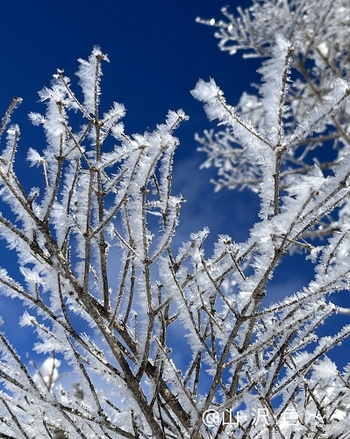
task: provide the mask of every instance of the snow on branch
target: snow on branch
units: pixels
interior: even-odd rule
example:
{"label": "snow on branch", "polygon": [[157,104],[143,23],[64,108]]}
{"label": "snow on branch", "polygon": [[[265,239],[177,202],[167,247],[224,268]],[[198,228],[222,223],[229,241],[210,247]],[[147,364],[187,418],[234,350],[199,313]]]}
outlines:
{"label": "snow on branch", "polygon": [[[0,159],[0,234],[3,250],[18,259],[0,270],[0,292],[4,299],[22,307],[16,332],[10,329],[14,317],[2,309],[0,340],[0,436],[14,438],[127,438],[150,437],[158,439],[261,438],[349,437],[350,365],[341,369],[332,357],[335,347],[347,341],[350,327],[346,322],[334,329],[329,323],[336,314],[346,319],[350,311],[328,300],[331,293],[345,294],[350,288],[349,194],[350,190],[348,84],[348,28],[329,2],[255,0],[251,9],[234,16],[224,9],[225,20],[208,24],[216,26],[220,40],[233,54],[239,47],[265,57],[261,71],[263,82],[258,95],[244,93],[236,107],[229,104],[214,80],[199,80],[191,95],[204,104],[208,117],[223,126],[219,132],[209,131],[197,137],[208,158],[204,167],[214,164],[220,172],[216,187],[249,188],[259,194],[260,210],[247,239],[237,243],[229,235],[219,235],[212,251],[207,248],[208,227],[191,235],[180,246],[175,238],[181,223],[182,196],[172,193],[173,158],[180,143],[173,131],[188,118],[182,109],[169,112],[153,131],[130,135],[123,123],[124,105],[113,102],[106,110],[100,102],[103,53],[96,46],[87,60],[79,60],[78,79],[84,93],[81,101],[74,92],[75,85],[58,69],[50,86],[39,92],[46,111],[29,115],[34,125],[42,127],[46,136],[46,148],[27,151],[28,166],[41,165],[45,173],[35,174],[35,185],[27,191],[15,163],[20,127],[8,124],[17,100],[5,112],[0,133],[8,138]],[[349,9],[345,1],[336,0],[344,18]],[[29,361],[22,354],[18,340],[25,340]]]}

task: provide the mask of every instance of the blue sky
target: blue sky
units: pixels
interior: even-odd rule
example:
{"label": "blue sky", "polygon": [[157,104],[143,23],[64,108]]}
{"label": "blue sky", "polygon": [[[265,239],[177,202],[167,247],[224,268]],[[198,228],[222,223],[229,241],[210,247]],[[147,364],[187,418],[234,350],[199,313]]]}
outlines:
{"label": "blue sky", "polygon": [[[38,91],[45,85],[49,85],[52,74],[59,68],[64,69],[66,75],[75,81],[74,74],[77,69],[77,57],[87,58],[93,46],[98,44],[109,57],[111,64],[105,64],[102,86],[102,103],[108,108],[113,100],[125,104],[127,111],[125,121],[127,133],[143,132],[154,129],[157,123],[162,123],[168,110],[182,108],[191,118],[176,132],[181,144],[176,155],[174,171],[174,192],[181,192],[188,201],[181,216],[184,235],[208,225],[213,232],[211,240],[215,240],[216,233],[229,233],[237,239],[245,238],[254,216],[247,221],[248,212],[246,201],[250,206],[256,198],[249,193],[237,194],[227,191],[214,195],[212,185],[208,182],[212,173],[197,169],[206,156],[196,152],[197,145],[194,139],[194,133],[210,127],[200,103],[194,100],[190,93],[199,78],[207,79],[212,76],[224,91],[229,101],[234,105],[252,80],[260,78],[255,72],[259,62],[250,60],[242,63],[241,56],[231,57],[217,49],[217,41],[213,36],[214,29],[194,22],[197,16],[204,18],[221,18],[220,8],[224,5],[220,0],[134,1],[100,0],[96,8],[96,2],[75,0],[50,1],[38,0],[34,2],[6,1],[0,7],[0,35],[3,42],[1,49],[0,78],[2,86],[0,91],[2,112],[6,109],[13,96],[20,96],[25,100],[12,120],[21,124],[22,134],[18,161],[25,156],[28,147],[42,148],[44,141],[40,128],[31,127],[27,115],[29,111],[44,111],[44,107],[38,103]],[[251,3],[247,0],[243,0],[232,5],[232,11],[239,5],[247,6]],[[239,211],[239,220],[234,225],[231,216]],[[227,220],[228,212],[231,220]]]}
{"label": "blue sky", "polygon": [[[168,110],[182,108],[191,117],[176,133],[181,142],[175,159],[173,190],[175,194],[182,193],[188,201],[183,207],[176,242],[180,245],[190,234],[208,225],[211,230],[207,252],[219,233],[228,233],[237,241],[246,239],[249,229],[257,218],[257,196],[247,191],[222,191],[215,194],[209,180],[214,174],[209,170],[198,170],[206,156],[197,152],[194,134],[212,126],[207,120],[201,104],[193,99],[190,93],[199,78],[207,79],[211,76],[224,91],[228,101],[235,105],[244,90],[249,90],[249,83],[260,80],[256,71],[261,61],[242,59],[240,54],[231,57],[217,49],[217,41],[213,36],[214,29],[195,23],[196,16],[221,18],[220,8],[226,4],[220,0],[156,0],[152,1],[92,0],[38,0],[31,2],[22,0],[2,1],[0,8],[0,39],[1,43],[0,84],[0,111],[4,113],[13,96],[20,96],[25,100],[12,118],[13,122],[20,123],[22,131],[17,169],[30,188],[32,173],[38,172],[37,168],[29,168],[24,160],[28,147],[44,148],[44,138],[40,128],[32,127],[27,117],[29,111],[44,111],[44,106],[38,103],[38,91],[45,85],[49,85],[52,74],[61,67],[76,85],[77,58],[87,58],[93,46],[98,44],[109,57],[111,64],[105,64],[102,85],[102,105],[108,108],[112,101],[122,102],[128,111],[125,119],[126,131],[130,134],[154,129],[157,124],[163,122]],[[275,297],[279,298],[300,288],[310,276],[310,270],[301,270],[298,278],[291,278],[281,269],[277,274],[277,281],[272,288]],[[249,0],[231,1],[231,11],[239,5],[249,6]],[[0,266],[8,259],[8,255],[1,250]]]}

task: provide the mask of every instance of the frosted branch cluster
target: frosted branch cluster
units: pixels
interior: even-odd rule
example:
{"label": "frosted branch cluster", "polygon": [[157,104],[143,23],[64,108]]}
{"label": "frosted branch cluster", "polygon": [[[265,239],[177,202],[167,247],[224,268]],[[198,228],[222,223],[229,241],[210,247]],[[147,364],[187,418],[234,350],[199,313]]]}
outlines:
{"label": "frosted branch cluster", "polygon": [[[257,95],[244,94],[236,106],[229,104],[215,80],[199,80],[191,94],[202,103],[210,120],[217,120],[223,128],[196,136],[208,157],[203,167],[214,165],[219,169],[215,188],[249,188],[259,195],[260,211],[246,241],[236,243],[228,235],[220,235],[209,257],[205,251],[208,228],[194,233],[176,250],[173,239],[179,226],[182,197],[172,193],[172,161],[179,143],[173,131],[188,118],[182,110],[171,111],[153,132],[129,135],[123,123],[125,106],[114,102],[106,112],[100,104],[102,65],[109,58],[96,47],[87,60],[79,60],[78,76],[83,98],[79,99],[69,78],[58,69],[50,85],[39,93],[47,112],[30,114],[31,121],[46,132],[46,149],[29,149],[27,159],[37,173],[37,184],[26,193],[14,164],[21,128],[9,120],[20,101],[15,98],[1,122],[0,133],[6,140],[0,159],[0,196],[3,207],[0,217],[0,236],[9,251],[17,253],[18,273],[0,269],[0,294],[22,301],[23,309],[18,331],[32,331],[37,341],[30,349],[47,357],[42,365],[20,357],[15,348],[17,335],[0,332],[0,436],[6,438],[149,438],[164,439],[291,438],[350,438],[350,368],[339,369],[328,353],[350,335],[350,324],[326,336],[319,336],[319,327],[338,313],[349,315],[349,309],[335,306],[328,296],[336,292],[346,294],[350,288],[349,196],[350,192],[349,121],[349,6],[346,1],[254,0],[252,8],[234,15],[223,9],[224,19],[214,23],[221,48],[233,54],[240,49],[265,59],[260,70],[263,82]],[[305,286],[271,303],[271,286],[279,265],[290,264],[290,276],[299,276],[290,256],[296,252],[314,265],[314,275]],[[330,159],[317,159],[321,147],[334,153]],[[66,370],[68,381],[61,375]]]}

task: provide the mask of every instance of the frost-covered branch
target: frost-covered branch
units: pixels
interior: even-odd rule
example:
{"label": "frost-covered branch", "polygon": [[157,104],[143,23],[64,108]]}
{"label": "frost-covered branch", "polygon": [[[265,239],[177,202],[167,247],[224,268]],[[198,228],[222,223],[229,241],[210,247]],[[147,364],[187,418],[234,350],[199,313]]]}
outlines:
{"label": "frost-covered branch", "polygon": [[[320,338],[318,330],[333,314],[350,314],[347,308],[334,305],[328,298],[332,293],[350,290],[349,185],[349,73],[346,25],[347,2],[337,1],[341,15],[326,1],[324,10],[311,0],[296,1],[254,0],[251,11],[239,10],[237,17],[223,9],[225,20],[216,23],[222,48],[234,53],[237,49],[252,50],[255,55],[269,57],[260,70],[263,80],[259,96],[244,94],[235,108],[227,102],[215,81],[199,81],[192,94],[204,103],[209,119],[218,119],[224,129],[197,137],[208,157],[203,167],[214,165],[220,170],[216,187],[250,188],[260,196],[260,211],[246,241],[238,242],[220,234],[209,257],[206,243],[208,228],[193,234],[177,250],[174,240],[179,225],[182,197],[172,194],[172,161],[179,143],[173,132],[187,117],[182,110],[169,112],[164,123],[151,132],[129,135],[121,121],[126,109],[116,102],[105,113],[100,101],[103,62],[109,59],[96,46],[87,61],[80,59],[78,75],[83,97],[80,101],[69,78],[58,69],[50,86],[39,92],[47,112],[30,114],[33,124],[43,126],[47,146],[41,150],[28,149],[28,162],[42,167],[35,186],[27,194],[14,162],[19,144],[19,127],[8,123],[18,99],[13,102],[3,118],[1,134],[8,137],[0,161],[0,196],[3,207],[0,217],[0,236],[8,251],[17,253],[18,269],[6,266],[0,270],[0,294],[21,301],[23,308],[18,331],[31,331],[36,343],[27,349],[48,356],[42,365],[23,359],[15,349],[19,337],[7,332],[7,314],[0,336],[0,436],[15,438],[190,438],[194,439],[263,438],[349,437],[350,374],[348,365],[341,372],[329,358],[330,351],[350,335],[349,324]],[[293,253],[314,264],[314,274],[301,290],[281,292],[278,302],[272,294],[274,275],[281,266],[290,265],[288,276],[299,277],[300,266],[293,266]],[[320,147],[337,152],[329,159],[317,159]]]}

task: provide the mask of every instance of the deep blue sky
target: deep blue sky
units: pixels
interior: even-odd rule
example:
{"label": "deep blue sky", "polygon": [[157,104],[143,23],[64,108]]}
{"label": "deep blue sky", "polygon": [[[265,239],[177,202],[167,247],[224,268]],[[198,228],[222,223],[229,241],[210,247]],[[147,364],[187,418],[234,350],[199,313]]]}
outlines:
{"label": "deep blue sky", "polygon": [[[176,132],[181,142],[175,161],[174,180],[174,192],[181,192],[189,202],[183,210],[183,236],[208,224],[213,232],[211,240],[215,240],[217,233],[231,233],[237,239],[247,236],[247,231],[253,220],[240,213],[238,222],[233,224],[232,215],[245,208],[246,198],[251,205],[251,194],[236,197],[230,192],[223,192],[213,197],[213,188],[209,181],[211,174],[197,169],[206,156],[197,152],[193,134],[210,126],[200,103],[194,100],[190,94],[199,78],[207,79],[213,76],[232,104],[236,103],[253,78],[260,78],[255,72],[258,65],[256,61],[242,61],[241,56],[231,57],[217,49],[217,41],[213,36],[214,29],[194,22],[197,16],[204,18],[221,18],[220,8],[226,4],[220,0],[135,1],[107,0],[91,1],[69,0],[37,0],[32,2],[14,0],[2,2],[0,9],[1,62],[0,67],[0,111],[4,112],[14,95],[25,99],[12,121],[21,123],[22,137],[19,154],[24,157],[29,146],[40,148],[44,146],[38,128],[32,128],[26,116],[29,111],[44,111],[44,106],[37,103],[38,99],[37,92],[45,85],[49,85],[52,74],[60,67],[75,82],[74,74],[77,70],[77,58],[87,58],[93,46],[98,44],[109,57],[110,64],[105,63],[102,87],[102,103],[108,108],[112,101],[122,102],[127,107],[127,115],[124,120],[128,134],[154,129],[157,123],[162,123],[168,110],[182,108],[191,118]],[[247,6],[251,4],[249,0],[232,1],[232,12],[238,5]],[[215,218],[212,214],[212,202],[217,213]],[[226,219],[229,212],[231,220]]]}
{"label": "deep blue sky", "polygon": [[[32,127],[27,117],[29,111],[44,111],[44,106],[38,103],[38,91],[45,85],[49,85],[52,74],[61,67],[76,85],[77,58],[87,58],[93,46],[98,44],[109,57],[110,64],[105,63],[102,85],[102,103],[107,109],[113,100],[126,105],[127,115],[124,120],[128,134],[153,130],[158,123],[162,123],[168,110],[182,108],[191,118],[176,133],[181,142],[175,159],[173,193],[182,193],[189,202],[183,206],[176,243],[180,244],[192,233],[208,225],[212,232],[208,242],[212,244],[219,233],[229,233],[236,241],[246,238],[250,227],[257,218],[257,197],[249,192],[222,191],[215,195],[209,180],[214,173],[198,169],[205,156],[197,152],[193,134],[211,127],[200,104],[189,95],[199,78],[207,79],[212,76],[224,91],[228,101],[234,105],[252,81],[259,81],[259,76],[255,72],[261,61],[248,60],[242,61],[241,54],[231,57],[217,49],[217,41],[213,36],[214,29],[194,22],[197,16],[204,18],[221,18],[220,8],[226,4],[225,0],[156,0],[152,1],[118,0],[34,0],[3,0],[0,6],[0,114],[4,113],[13,96],[20,96],[25,100],[12,118],[13,122],[20,123],[22,131],[19,153],[20,172],[30,186],[32,173],[38,172],[37,168],[28,168],[23,161],[29,147],[45,148],[40,128]],[[310,276],[310,271],[301,269],[299,277],[289,278],[284,271],[277,272],[277,281],[272,288],[271,300],[279,298],[300,288]],[[249,0],[232,1],[231,11],[240,5],[244,7],[251,5]],[[3,252],[0,256],[0,266],[9,258]],[[13,330],[18,322],[13,318]]]}

